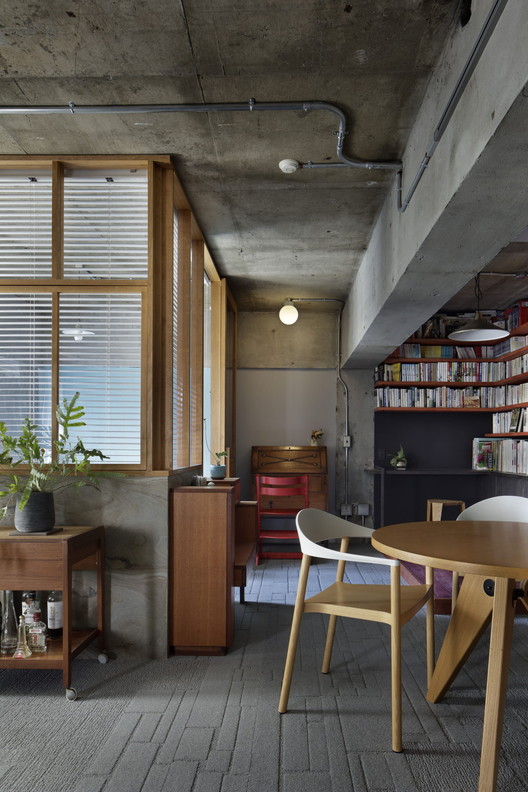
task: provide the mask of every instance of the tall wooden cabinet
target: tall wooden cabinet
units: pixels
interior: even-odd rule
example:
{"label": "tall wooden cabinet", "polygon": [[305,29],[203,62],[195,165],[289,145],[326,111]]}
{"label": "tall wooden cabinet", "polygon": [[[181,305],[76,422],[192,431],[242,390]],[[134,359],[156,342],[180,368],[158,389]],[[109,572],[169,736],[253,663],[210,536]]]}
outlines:
{"label": "tall wooden cabinet", "polygon": [[172,489],[170,497],[171,514],[170,539],[170,612],[169,643],[176,654],[224,654],[233,640],[234,622],[234,597],[233,580],[236,486],[189,486]]}

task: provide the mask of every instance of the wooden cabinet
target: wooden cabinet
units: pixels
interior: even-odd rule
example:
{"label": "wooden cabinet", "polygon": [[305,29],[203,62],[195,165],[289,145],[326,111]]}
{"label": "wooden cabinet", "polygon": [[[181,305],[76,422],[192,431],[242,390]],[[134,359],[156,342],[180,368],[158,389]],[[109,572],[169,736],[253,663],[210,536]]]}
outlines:
{"label": "wooden cabinet", "polygon": [[[0,656],[0,668],[47,669],[62,669],[64,685],[67,689],[67,698],[76,698],[76,691],[71,686],[71,660],[97,638],[100,650],[104,650],[104,527],[63,527],[58,533],[46,535],[16,533],[10,528],[0,528],[0,590],[61,590],[63,594],[63,637],[49,641],[47,652],[22,659]],[[72,631],[71,620],[71,603],[72,571],[76,569],[96,569],[98,590],[97,613],[97,626],[90,629]]]}
{"label": "wooden cabinet", "polygon": [[213,486],[197,487],[181,487],[171,491],[170,560],[170,611],[169,642],[174,651],[179,654],[223,654],[232,642],[234,629],[233,586],[240,589],[240,602],[245,603],[244,592],[247,580],[247,568],[254,565],[256,546],[256,502],[240,500],[240,481],[237,477],[212,481]]}
{"label": "wooden cabinet", "polygon": [[176,654],[224,654],[232,642],[234,627],[234,595],[233,582],[236,487],[227,485],[214,484],[215,486],[189,486],[172,489],[170,496],[171,515],[170,536],[170,644]]}
{"label": "wooden cabinet", "polygon": [[[325,446],[255,446],[252,448],[251,465],[252,481],[254,497],[256,492],[255,479],[256,474],[290,476],[300,474],[309,474],[309,506],[326,511],[328,506],[327,483],[327,451]],[[301,503],[297,504],[292,500],[291,508],[302,507]],[[267,499],[267,507],[271,506]]]}

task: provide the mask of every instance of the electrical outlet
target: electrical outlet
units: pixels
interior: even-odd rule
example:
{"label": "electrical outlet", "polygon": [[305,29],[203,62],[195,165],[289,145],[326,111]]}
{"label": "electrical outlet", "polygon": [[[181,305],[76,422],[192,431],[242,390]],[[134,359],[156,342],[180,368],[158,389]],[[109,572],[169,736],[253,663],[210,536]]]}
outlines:
{"label": "electrical outlet", "polygon": [[347,516],[352,516],[352,505],[350,504],[341,504],[341,506],[340,513],[342,517]]}
{"label": "electrical outlet", "polygon": [[359,516],[368,516],[370,512],[370,508],[368,503],[357,503],[356,506],[356,514]]}
{"label": "electrical outlet", "polygon": [[351,446],[351,437],[349,436],[343,436],[343,447],[346,448],[350,448]]}

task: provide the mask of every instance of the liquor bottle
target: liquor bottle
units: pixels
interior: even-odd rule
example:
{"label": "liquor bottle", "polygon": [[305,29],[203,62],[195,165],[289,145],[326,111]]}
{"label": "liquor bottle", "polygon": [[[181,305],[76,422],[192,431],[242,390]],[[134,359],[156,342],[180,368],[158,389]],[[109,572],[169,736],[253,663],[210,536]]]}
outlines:
{"label": "liquor bottle", "polygon": [[50,638],[58,638],[62,636],[63,624],[62,591],[49,591],[47,599],[47,608],[48,634]]}
{"label": "liquor bottle", "polygon": [[2,621],[0,639],[0,650],[1,654],[10,654],[15,650],[17,643],[17,620],[14,602],[13,591],[7,590],[2,593],[3,602],[2,613]]}
{"label": "liquor bottle", "polygon": [[47,628],[45,623],[41,621],[41,613],[37,610],[33,615],[33,623],[27,630],[27,640],[30,650],[35,653],[44,653],[47,649],[46,640]]}
{"label": "liquor bottle", "polygon": [[23,616],[21,614],[18,627],[18,638],[15,651],[13,655],[13,659],[24,659],[31,656],[32,653],[28,646],[27,641],[26,624]]}
{"label": "liquor bottle", "polygon": [[40,611],[40,604],[35,591],[24,591],[22,594],[21,612],[24,617],[26,625],[29,628],[33,623],[33,616],[35,612]]}

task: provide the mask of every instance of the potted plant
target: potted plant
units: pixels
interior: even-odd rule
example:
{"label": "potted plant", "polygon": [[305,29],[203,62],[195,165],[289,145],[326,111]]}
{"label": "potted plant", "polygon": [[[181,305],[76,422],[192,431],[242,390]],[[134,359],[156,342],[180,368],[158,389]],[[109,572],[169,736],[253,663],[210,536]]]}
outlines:
{"label": "potted plant", "polygon": [[390,459],[390,465],[397,470],[405,470],[407,466],[407,458],[402,446],[401,444],[399,449]]}
{"label": "potted plant", "polygon": [[213,454],[217,461],[215,465],[210,465],[210,477],[214,479],[224,479],[226,475],[226,465],[222,463],[222,459],[228,456],[227,451],[222,451],[220,452],[214,452]]}
{"label": "potted plant", "polygon": [[56,417],[59,428],[58,439],[50,443],[50,448],[43,448],[41,441],[42,432],[38,433],[39,426],[26,417],[23,422],[22,430],[19,436],[8,435],[6,424],[0,421],[0,465],[11,472],[0,470],[0,477],[7,479],[6,489],[0,491],[0,497],[7,501],[0,511],[0,519],[4,517],[11,503],[15,500],[15,528],[24,533],[49,531],[54,525],[55,518],[53,492],[71,486],[83,486],[88,483],[94,483],[97,474],[91,469],[91,460],[96,459],[100,461],[108,458],[99,450],[86,448],[80,438],[73,440],[70,435],[72,429],[86,425],[82,419],[85,415],[84,408],[78,404],[79,392],[69,400],[65,399],[57,406]]}

